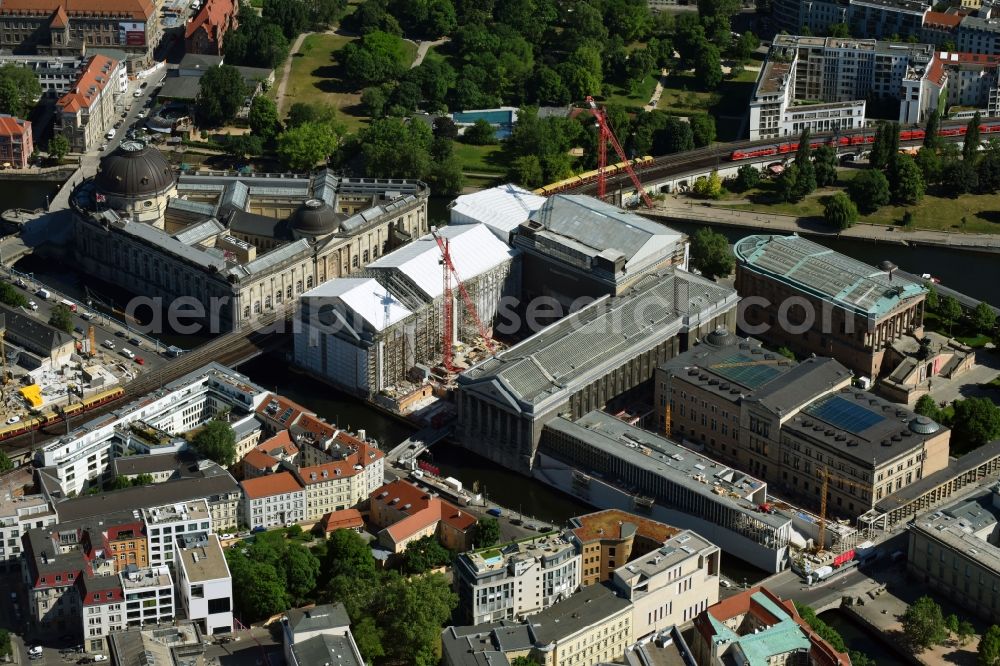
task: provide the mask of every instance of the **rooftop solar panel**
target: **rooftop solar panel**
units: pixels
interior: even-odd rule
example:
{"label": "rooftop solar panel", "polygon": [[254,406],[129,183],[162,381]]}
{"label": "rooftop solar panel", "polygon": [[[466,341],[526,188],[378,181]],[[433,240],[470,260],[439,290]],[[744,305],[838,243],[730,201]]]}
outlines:
{"label": "rooftop solar panel", "polygon": [[730,381],[752,389],[762,386],[781,373],[782,369],[771,361],[759,357],[737,354],[729,357],[720,363],[710,366],[711,370]]}
{"label": "rooftop solar panel", "polygon": [[884,420],[884,415],[874,412],[861,405],[834,394],[810,405],[802,411],[824,421],[835,427],[855,434],[859,434]]}

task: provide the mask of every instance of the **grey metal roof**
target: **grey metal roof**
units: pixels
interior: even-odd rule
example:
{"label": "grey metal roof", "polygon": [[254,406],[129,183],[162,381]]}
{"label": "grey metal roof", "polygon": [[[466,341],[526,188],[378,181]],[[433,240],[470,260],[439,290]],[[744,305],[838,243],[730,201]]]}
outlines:
{"label": "grey metal roof", "polygon": [[328,664],[339,666],[366,666],[364,662],[357,658],[351,645],[351,640],[347,636],[323,634],[302,642],[296,643],[291,647],[291,651],[300,666],[316,666]]}
{"label": "grey metal roof", "polygon": [[780,415],[786,414],[807,404],[818,397],[825,394],[852,375],[851,371],[834,359],[826,357],[814,357],[803,361],[775,380],[754,391],[749,399],[756,401],[773,413]]}
{"label": "grey metal roof", "polygon": [[631,605],[630,601],[617,595],[613,590],[603,584],[596,584],[581,589],[580,591],[540,612],[531,616],[527,619],[538,646],[545,646],[564,640],[585,629],[629,609]]}
{"label": "grey metal roof", "polygon": [[292,243],[279,247],[244,265],[230,271],[251,275],[262,273],[291,259],[308,252],[310,244],[304,238]]}
{"label": "grey metal roof", "polygon": [[249,186],[243,181],[237,180],[225,184],[224,190],[219,202],[219,207],[234,207],[245,212],[249,199]]}
{"label": "grey metal roof", "polygon": [[464,372],[458,380],[462,388],[493,395],[495,399],[516,401],[525,404],[539,403],[553,396],[574,392],[581,384],[594,380],[601,368],[616,367],[624,356],[631,355],[675,334],[690,322],[701,322],[736,306],[737,297],[733,289],[680,270],[669,269],[646,275],[620,297],[604,297],[564,318],[522,342]]}
{"label": "grey metal roof", "polygon": [[[494,631],[527,631],[527,625],[506,620],[481,624],[473,626],[449,626],[442,633],[442,642],[443,662],[452,666],[509,666],[509,662],[497,643]],[[528,648],[533,645],[530,634],[526,634]]]}
{"label": "grey metal roof", "polygon": [[219,234],[225,231],[225,227],[215,218],[211,218],[200,223],[190,226],[178,233],[174,235],[175,239],[186,245],[194,245]]}
{"label": "grey metal roof", "polygon": [[339,186],[339,180],[331,169],[324,169],[317,174],[313,181],[311,188],[311,194],[312,198],[320,199],[330,206],[335,207],[337,191]]}
{"label": "grey metal roof", "polygon": [[271,238],[287,237],[283,230],[287,225],[285,220],[271,217],[238,209],[232,209],[228,218],[230,231],[256,236]]}
{"label": "grey metal roof", "polygon": [[336,603],[319,605],[309,609],[290,609],[287,614],[289,626],[293,633],[323,631],[345,628],[350,626],[350,619],[343,604],[337,601]]}
{"label": "grey metal roof", "polygon": [[123,232],[158,248],[165,252],[204,269],[212,268],[219,270],[225,269],[226,263],[223,258],[207,253],[203,248],[192,247],[180,241],[161,230],[148,224],[137,222],[127,222],[121,228]]}
{"label": "grey metal roof", "polygon": [[177,472],[181,476],[189,476],[196,477],[203,476],[198,463],[198,457],[191,451],[186,450],[173,454],[158,454],[132,455],[113,458],[111,462],[113,476],[126,476],[167,472]]}
{"label": "grey metal roof", "polygon": [[216,208],[214,204],[173,197],[168,199],[167,205],[168,209],[174,209],[186,212],[194,213],[203,215],[207,217],[214,215]]}
{"label": "grey metal roof", "polygon": [[224,60],[223,56],[208,55],[189,53],[183,56],[179,66],[182,69],[206,69],[222,65]]}
{"label": "grey metal roof", "polygon": [[178,76],[174,77],[168,77],[164,82],[160,91],[157,95],[158,98],[185,100],[193,100],[197,99],[200,89],[200,77],[196,76]]}
{"label": "grey metal roof", "polygon": [[887,271],[871,266],[799,236],[754,235],[738,240],[733,249],[739,262],[747,269],[767,276],[843,308],[870,317],[885,316],[905,300],[925,295],[928,291],[924,286],[901,275],[890,276]]}
{"label": "grey metal roof", "polygon": [[22,346],[33,352],[48,356],[61,347],[72,341],[72,336],[44,322],[5,305],[0,304],[0,326],[5,332],[7,342]]}
{"label": "grey metal roof", "polygon": [[581,245],[591,250],[590,254],[597,254],[610,249],[619,251],[630,261],[637,255],[648,254],[655,248],[649,246],[666,247],[672,245],[681,238],[681,234],[662,225],[589,196],[581,195],[556,195],[548,198],[539,210],[533,212],[529,219],[540,224],[554,236],[552,240],[559,242],[573,241],[577,248]]}

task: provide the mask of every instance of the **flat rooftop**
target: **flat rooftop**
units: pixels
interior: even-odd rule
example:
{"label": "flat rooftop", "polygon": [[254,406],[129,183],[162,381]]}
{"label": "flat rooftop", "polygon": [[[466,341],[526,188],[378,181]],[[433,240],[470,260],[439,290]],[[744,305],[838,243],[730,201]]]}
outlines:
{"label": "flat rooftop", "polygon": [[574,594],[542,611],[529,617],[527,621],[538,645],[543,646],[563,640],[587,628],[595,625],[630,608],[631,602],[619,596],[610,588],[602,584],[596,584],[583,588]]}
{"label": "flat rooftop", "polygon": [[893,275],[796,235],[751,235],[736,242],[734,252],[743,269],[761,274],[844,309],[871,319],[880,318],[891,313],[908,300],[925,297],[927,289],[921,284],[900,275]]}
{"label": "flat rooftop", "polygon": [[926,513],[916,518],[909,529],[920,532],[977,562],[990,571],[1000,573],[1000,548],[977,535],[986,528],[996,524],[1000,515],[1000,509],[993,506],[994,498],[1000,487],[995,486],[989,490],[979,493],[968,499],[947,508]]}
{"label": "flat rooftop", "polygon": [[615,570],[615,574],[631,584],[637,584],[644,580],[660,574],[684,562],[694,555],[708,548],[716,548],[712,543],[690,530],[685,530],[667,540],[665,544],[659,548],[627,563],[626,565]]}
{"label": "flat rooftop", "polygon": [[161,525],[176,522],[206,519],[210,518],[210,512],[206,501],[202,499],[190,500],[190,501],[151,507],[145,511],[147,525]]}
{"label": "flat rooftop", "polygon": [[[603,298],[562,319],[518,344],[462,373],[458,381],[463,390],[486,393],[493,400],[508,400],[528,409],[545,401],[570,394],[624,361],[681,331],[686,319],[702,321],[735,307],[738,298],[734,290],[683,271],[669,269],[646,275],[621,296]],[[688,312],[686,316],[680,312],[681,307]]]}
{"label": "flat rooftop", "polygon": [[572,531],[580,540],[585,542],[597,539],[624,539],[637,535],[661,543],[678,534],[680,530],[669,525],[618,509],[609,509],[571,518]]}
{"label": "flat rooftop", "polygon": [[460,556],[475,573],[486,573],[504,569],[511,560],[515,561],[552,558],[569,551],[575,552],[575,546],[567,541],[560,533],[552,533],[539,537],[533,537],[509,543],[465,553]]}
{"label": "flat rooftop", "polygon": [[169,574],[167,567],[158,567],[154,568],[146,568],[128,572],[122,572],[121,577],[122,585],[125,590],[135,590],[156,587],[154,588],[172,587],[172,580]]}
{"label": "flat rooftop", "polygon": [[180,559],[189,581],[194,583],[218,580],[231,577],[217,534],[209,534],[203,542],[193,546],[180,549]]}

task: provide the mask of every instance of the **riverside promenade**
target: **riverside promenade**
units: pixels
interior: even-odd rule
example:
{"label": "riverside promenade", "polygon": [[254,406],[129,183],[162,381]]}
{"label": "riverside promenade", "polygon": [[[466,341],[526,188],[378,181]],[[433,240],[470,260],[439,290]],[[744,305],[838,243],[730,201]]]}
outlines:
{"label": "riverside promenade", "polygon": [[792,233],[892,243],[902,245],[927,245],[982,252],[1000,253],[1000,235],[948,232],[922,229],[906,230],[899,226],[893,227],[860,223],[842,231],[832,229],[820,220],[813,218],[802,218],[788,215],[730,209],[724,205],[680,200],[669,197],[665,201],[657,202],[653,210],[636,210],[640,214],[669,224],[670,219],[713,225],[744,228],[750,231],[763,230],[778,233]]}

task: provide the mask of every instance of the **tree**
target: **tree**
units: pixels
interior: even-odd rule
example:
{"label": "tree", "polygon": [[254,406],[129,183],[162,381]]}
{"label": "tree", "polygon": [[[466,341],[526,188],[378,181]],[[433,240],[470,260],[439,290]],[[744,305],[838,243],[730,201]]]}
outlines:
{"label": "tree", "polygon": [[673,117],[667,117],[661,130],[654,132],[652,149],[655,154],[668,154],[692,150],[694,146],[693,139],[693,132],[690,124]]}
{"label": "tree", "polygon": [[959,628],[960,622],[958,616],[953,613],[947,616],[944,621],[946,629],[952,633],[957,633]]}
{"label": "tree", "polygon": [[140,487],[144,486],[153,485],[155,481],[153,476],[148,473],[143,473],[135,476],[131,481],[131,487]]}
{"label": "tree", "polygon": [[234,608],[243,622],[254,622],[271,616],[288,608],[287,600],[284,587],[286,582],[281,579],[273,565],[252,559],[243,553],[244,549],[232,548],[225,551],[226,557],[233,583]]}
{"label": "tree", "polygon": [[925,134],[923,142],[923,146],[928,149],[936,151],[941,143],[941,139],[939,135],[940,115],[936,108],[929,114],[925,130]]}
{"label": "tree", "polygon": [[544,179],[541,164],[537,156],[533,155],[524,155],[526,156],[517,157],[513,162],[508,172],[508,178],[514,182],[524,187],[533,189],[544,185]]}
{"label": "tree", "polygon": [[477,548],[483,548],[492,546],[499,543],[501,534],[498,521],[494,518],[482,518],[477,523],[475,529],[475,538],[472,540]]}
{"label": "tree", "polygon": [[739,35],[741,36],[732,43],[732,54],[735,60],[741,63],[749,62],[753,53],[760,45],[760,40],[751,31],[747,31]]}
{"label": "tree", "polygon": [[836,23],[828,25],[827,29],[828,35],[832,37],[847,38],[851,37],[849,26],[844,23]]}
{"label": "tree", "polygon": [[389,97],[384,86],[370,86],[363,90],[361,96],[361,103],[368,115],[373,118],[377,118],[385,115],[387,107],[389,103]]}
{"label": "tree", "polygon": [[890,201],[890,190],[888,180],[881,171],[874,169],[868,169],[858,174],[849,184],[847,190],[850,197],[861,211],[865,213],[873,212]]}
{"label": "tree", "polygon": [[0,302],[13,307],[26,307],[28,302],[26,297],[20,292],[14,288],[11,284],[4,282],[0,282]]}
{"label": "tree", "polygon": [[698,52],[695,58],[695,76],[706,90],[715,90],[722,83],[723,77],[721,66],[721,58],[719,50],[715,45],[706,42]]}
{"label": "tree", "polygon": [[753,165],[747,164],[740,166],[734,179],[731,185],[727,186],[734,191],[739,192],[744,192],[757,186],[760,182],[760,172]]}
{"label": "tree", "polygon": [[335,122],[336,118],[336,112],[333,107],[321,104],[314,104],[298,102],[291,105],[286,122],[286,128],[294,128],[306,123],[322,123]]}
{"label": "tree", "polygon": [[323,563],[323,578],[335,578],[339,576],[348,576],[360,578],[374,578],[377,573],[376,564],[370,547],[359,534],[351,530],[335,530],[328,539],[326,557]]}
{"label": "tree", "polygon": [[69,152],[71,147],[67,138],[62,133],[55,133],[48,142],[47,151],[52,159],[60,162]]}
{"label": "tree", "polygon": [[731,273],[735,265],[735,260],[725,236],[713,231],[709,228],[702,228],[695,235],[692,241],[690,251],[692,264],[707,278],[726,277]]}
{"label": "tree", "polygon": [[543,666],[537,661],[529,656],[520,656],[511,661],[511,666]]}
{"label": "tree", "polygon": [[347,0],[308,0],[309,17],[313,25],[320,28],[326,28],[336,23],[342,19],[347,9]]}
{"label": "tree", "polygon": [[298,171],[309,171],[319,163],[325,162],[338,147],[343,129],[338,123],[321,123],[308,122],[285,130],[277,139],[277,152],[282,161],[288,168]]}
{"label": "tree", "polygon": [[385,118],[374,121],[358,135],[367,174],[372,177],[385,178],[425,178],[430,171],[431,163],[429,151],[433,138],[430,128],[422,123],[405,123],[397,118]]}
{"label": "tree", "polygon": [[794,200],[799,200],[816,189],[817,183],[815,168],[812,162],[811,135],[808,126],[800,135],[794,163],[798,170]]}
{"label": "tree", "polygon": [[935,421],[940,421],[940,411],[936,402],[928,393],[919,398],[914,408],[914,412],[927,417]]}
{"label": "tree", "polygon": [[198,454],[215,462],[224,467],[228,467],[235,461],[236,453],[236,442],[233,430],[229,423],[223,420],[213,419],[198,432],[191,441],[191,445]]}
{"label": "tree", "polygon": [[925,187],[923,176],[914,159],[908,155],[899,155],[890,170],[890,177],[893,199],[900,204],[913,205],[919,202],[924,195]]}
{"label": "tree", "polygon": [[837,229],[844,230],[854,225],[857,221],[859,216],[857,208],[853,201],[843,192],[838,192],[827,198],[824,207],[824,220],[829,224]]}
{"label": "tree", "polygon": [[452,119],[446,116],[438,116],[433,122],[433,135],[438,138],[453,139],[457,137],[458,133],[458,128]]}
{"label": "tree", "polygon": [[260,138],[265,143],[271,141],[281,130],[277,107],[274,101],[264,95],[258,95],[253,100],[248,116],[248,120],[252,133]]}
{"label": "tree", "polygon": [[403,569],[406,574],[420,574],[448,564],[452,561],[453,557],[452,553],[441,545],[435,535],[429,535],[408,544],[403,555]]}
{"label": "tree", "polygon": [[993,309],[985,302],[980,302],[972,312],[970,316],[971,322],[976,331],[984,334],[988,334],[995,328],[997,320],[997,316]]}
{"label": "tree", "polygon": [[304,602],[315,589],[320,570],[320,562],[307,547],[296,543],[287,545],[287,551],[284,558],[285,575],[287,584],[286,588],[295,606]]}
{"label": "tree", "polygon": [[307,27],[310,17],[309,8],[303,0],[264,0],[261,15],[264,20],[280,27],[285,37],[290,40],[294,40]]}
{"label": "tree", "polygon": [[74,326],[72,318],[72,313],[68,307],[60,303],[52,309],[48,323],[52,326],[67,333],[72,333]]}
{"label": "tree", "polygon": [[716,129],[715,120],[713,116],[706,114],[695,114],[689,117],[689,123],[691,126],[693,142],[696,147],[702,147],[710,145],[716,139]]}
{"label": "tree", "polygon": [[242,160],[249,156],[260,155],[263,151],[263,142],[261,137],[250,134],[244,134],[240,135],[227,135],[223,145],[225,152],[236,160]]}
{"label": "tree", "polygon": [[836,150],[830,145],[825,144],[817,148],[813,153],[813,163],[817,187],[824,187],[836,185],[838,178],[837,170],[838,162]]}
{"label": "tree", "polygon": [[957,631],[958,640],[961,645],[965,645],[976,633],[975,627],[967,620],[962,620],[959,624]]}
{"label": "tree", "polygon": [[898,154],[899,144],[899,128],[898,123],[890,122],[880,122],[877,127],[874,141],[870,153],[869,162],[872,169],[882,170],[888,167]]}
{"label": "tree", "polygon": [[919,150],[915,159],[917,165],[920,169],[924,179],[925,184],[930,185],[937,183],[941,180],[942,174],[942,161],[936,150],[924,147]]}
{"label": "tree", "polygon": [[9,457],[5,452],[0,451],[0,473],[5,473],[13,469],[14,465],[12,461]]}
{"label": "tree", "polygon": [[442,196],[454,196],[461,193],[464,183],[464,177],[461,164],[456,156],[451,155],[444,159],[434,159],[425,178],[433,191]]}
{"label": "tree", "polygon": [[253,12],[241,12],[238,29],[226,33],[224,48],[227,64],[275,69],[288,57],[290,42],[285,36],[280,26],[264,20]]}
{"label": "tree", "polygon": [[716,170],[713,170],[708,177],[702,176],[695,181],[693,189],[695,195],[702,198],[717,199],[721,198],[723,191],[721,180]]}
{"label": "tree", "polygon": [[489,145],[497,143],[495,128],[486,120],[481,118],[476,121],[471,127],[467,127],[463,135],[462,135],[464,142],[474,145]]}
{"label": "tree", "polygon": [[200,124],[207,127],[218,127],[233,119],[246,98],[248,91],[239,70],[229,65],[222,65],[207,70],[200,78],[200,90],[195,104],[197,117]]}
{"label": "tree", "polygon": [[981,398],[972,397],[962,400],[957,400],[953,402],[954,413],[951,426],[953,430],[954,441],[958,443],[956,453],[960,454],[977,448],[988,442],[1000,437],[1000,408],[988,398]]}
{"label": "tree", "polygon": [[958,159],[945,162],[942,168],[941,181],[943,188],[950,196],[954,198],[977,189],[979,180],[977,171],[971,160]]}
{"label": "tree", "polygon": [[907,608],[901,619],[903,627],[904,635],[909,643],[920,652],[936,645],[941,644],[947,637],[947,631],[940,606],[929,596],[923,596]]}
{"label": "tree", "polygon": [[440,639],[441,627],[446,624],[458,602],[457,597],[451,590],[448,581],[443,575],[436,573],[428,575],[415,577],[407,581],[397,577],[390,578],[382,585],[380,594],[384,620],[383,630],[386,636],[391,636],[393,640],[386,647],[387,656],[400,662],[420,666],[435,666],[440,661],[435,649]]}
{"label": "tree", "polygon": [[407,67],[408,52],[401,38],[381,31],[373,31],[363,36],[360,40],[349,43],[341,50],[340,61],[344,68],[346,79],[364,86],[377,85],[398,79]]}
{"label": "tree", "polygon": [[799,174],[798,164],[792,163],[782,171],[776,181],[775,190],[777,196],[781,201],[792,202],[798,200],[800,189],[798,184]]}
{"label": "tree", "polygon": [[932,285],[928,289],[928,293],[926,297],[926,306],[929,311],[934,312],[940,307],[940,299],[937,291]]}
{"label": "tree", "polygon": [[950,335],[952,325],[960,319],[962,315],[962,309],[960,304],[953,296],[947,295],[940,299],[940,304],[937,312],[942,322],[947,325],[948,329]]}
{"label": "tree", "polygon": [[981,121],[980,111],[976,111],[973,117],[967,124],[967,130],[964,138],[962,152],[963,160],[968,161],[974,161],[980,146],[980,132],[979,128]]}
{"label": "tree", "polygon": [[19,118],[26,118],[43,92],[37,76],[33,70],[27,67],[22,67],[11,63],[0,66],[0,112]]}
{"label": "tree", "polygon": [[379,630],[373,618],[369,616],[365,616],[358,621],[352,623],[351,630],[352,635],[359,650],[366,663],[371,663],[385,655],[385,650],[382,644],[382,638]]}
{"label": "tree", "polygon": [[996,625],[991,625],[981,639],[978,647],[977,662],[978,666],[1000,666],[1000,628]]}

